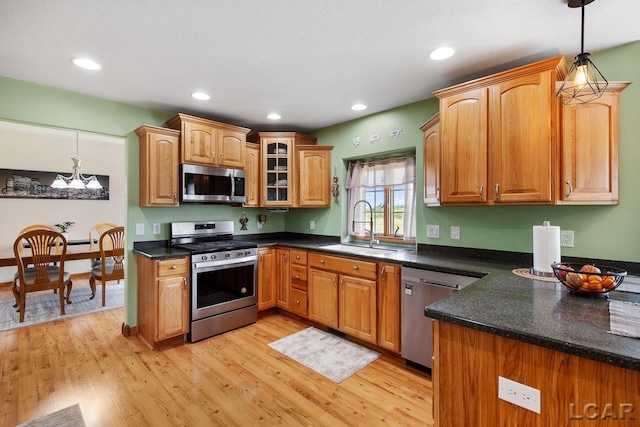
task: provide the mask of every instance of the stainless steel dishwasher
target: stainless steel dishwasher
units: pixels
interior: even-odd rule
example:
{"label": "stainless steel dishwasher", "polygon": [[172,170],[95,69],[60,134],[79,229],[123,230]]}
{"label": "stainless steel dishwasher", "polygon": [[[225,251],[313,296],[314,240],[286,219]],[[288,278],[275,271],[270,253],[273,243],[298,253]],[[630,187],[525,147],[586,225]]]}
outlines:
{"label": "stainless steel dishwasher", "polygon": [[403,267],[401,275],[402,287],[402,304],[401,341],[402,345],[401,354],[406,360],[431,369],[433,352],[433,336],[432,319],[425,317],[424,312],[425,307],[478,280],[479,278],[413,268]]}

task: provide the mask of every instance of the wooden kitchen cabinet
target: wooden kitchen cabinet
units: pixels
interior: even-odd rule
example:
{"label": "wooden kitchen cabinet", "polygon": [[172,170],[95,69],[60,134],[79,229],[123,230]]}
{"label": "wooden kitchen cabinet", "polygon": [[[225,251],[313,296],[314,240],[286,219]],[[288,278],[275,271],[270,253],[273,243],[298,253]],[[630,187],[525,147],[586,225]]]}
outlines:
{"label": "wooden kitchen cabinet", "polygon": [[189,257],[154,260],[138,254],[137,259],[137,285],[138,293],[137,297],[138,335],[149,347],[153,349],[172,344],[183,342],[189,330]]}
{"label": "wooden kitchen cabinet", "polygon": [[440,166],[441,162],[440,155],[440,135],[439,128],[440,114],[438,113],[420,127],[423,134],[424,166],[424,205],[429,206],[440,206]]}
{"label": "wooden kitchen cabinet", "polygon": [[433,94],[440,99],[441,184],[441,200],[442,205],[505,204],[550,204],[554,202],[556,171],[555,154],[559,128],[557,124],[558,109],[555,94],[556,81],[563,79],[567,71],[563,55],[552,58],[438,91]]}
{"label": "wooden kitchen cabinet", "polygon": [[377,276],[376,263],[317,253],[308,253],[308,296],[309,318],[358,338],[377,344],[377,291],[376,280]]}
{"label": "wooden kitchen cabinet", "polygon": [[181,142],[180,163],[185,163],[241,169],[245,169],[246,136],[250,129],[240,127],[184,114],[178,114],[166,122],[168,127],[181,131]]}
{"label": "wooden kitchen cabinet", "polygon": [[378,320],[378,345],[396,353],[401,353],[401,265],[385,262],[378,265],[379,272],[378,285],[378,311],[379,315]]}
{"label": "wooden kitchen cabinet", "polygon": [[291,288],[290,283],[290,267],[289,250],[287,249],[278,248],[276,251],[276,303],[277,307],[290,311],[290,292]]}
{"label": "wooden kitchen cabinet", "polygon": [[297,156],[296,167],[296,177],[298,181],[297,190],[295,194],[297,197],[295,204],[298,207],[330,207],[331,203],[331,152],[333,146],[304,145],[302,146],[297,146],[295,150]]}
{"label": "wooden kitchen cabinet", "polygon": [[257,274],[258,292],[258,311],[274,307],[277,305],[276,270],[276,248],[260,248],[258,251],[258,270]]}
{"label": "wooden kitchen cabinet", "polygon": [[139,151],[140,155],[139,166],[139,182],[140,186],[139,197],[139,205],[143,207],[164,206],[179,206],[179,148],[180,132],[170,129],[146,125],[142,125],[135,131],[139,138]]}
{"label": "wooden kitchen cabinet", "polygon": [[583,104],[572,106],[560,105],[562,129],[560,146],[561,170],[557,193],[557,204],[618,204],[618,150],[619,104],[620,92],[630,84],[626,82],[610,82],[605,92],[599,99]]}
{"label": "wooden kitchen cabinet", "polygon": [[307,303],[308,278],[307,271],[307,252],[302,250],[292,249],[289,250],[290,260],[290,308],[292,312],[304,317],[307,317],[308,312]]}
{"label": "wooden kitchen cabinet", "polygon": [[259,184],[260,180],[260,148],[259,144],[247,142],[246,145],[246,170],[245,168],[246,175],[245,186],[246,200],[243,205],[246,207],[260,207],[260,188]]}
{"label": "wooden kitchen cabinet", "polygon": [[333,146],[316,146],[316,138],[294,132],[262,132],[248,136],[248,141],[260,144],[260,187],[261,207],[330,207],[331,163],[330,152]]}

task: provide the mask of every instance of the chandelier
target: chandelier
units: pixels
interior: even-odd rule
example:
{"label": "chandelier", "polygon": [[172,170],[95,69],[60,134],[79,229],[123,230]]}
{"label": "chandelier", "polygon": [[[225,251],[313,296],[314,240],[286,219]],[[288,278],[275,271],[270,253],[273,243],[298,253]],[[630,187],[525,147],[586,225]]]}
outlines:
{"label": "chandelier", "polygon": [[88,177],[84,176],[81,171],[81,160],[78,153],[78,133],[76,133],[76,156],[71,158],[74,162],[72,174],[68,177],[58,174],[56,178],[51,185],[50,188],[64,189],[68,188],[77,189],[101,189],[103,188],[95,175]]}
{"label": "chandelier", "polygon": [[584,6],[595,0],[569,0],[567,5],[571,8],[581,7],[582,11],[581,52],[576,58],[556,95],[562,104],[567,105],[575,105],[590,102],[601,97],[608,85],[608,82],[589,58],[590,54],[584,52]]}

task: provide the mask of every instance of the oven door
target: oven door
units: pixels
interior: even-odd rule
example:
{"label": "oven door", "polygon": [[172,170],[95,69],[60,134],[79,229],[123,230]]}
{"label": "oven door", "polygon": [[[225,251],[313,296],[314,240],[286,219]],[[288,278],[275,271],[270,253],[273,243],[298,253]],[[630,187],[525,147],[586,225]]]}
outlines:
{"label": "oven door", "polygon": [[257,257],[253,256],[228,261],[224,260],[194,263],[192,271],[191,320],[197,320],[257,304],[256,281]]}

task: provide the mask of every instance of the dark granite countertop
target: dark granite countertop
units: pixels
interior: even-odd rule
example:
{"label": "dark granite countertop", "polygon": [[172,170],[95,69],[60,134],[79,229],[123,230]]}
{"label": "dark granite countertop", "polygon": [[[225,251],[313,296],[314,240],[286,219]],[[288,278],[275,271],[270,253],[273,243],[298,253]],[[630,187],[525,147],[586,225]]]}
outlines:
{"label": "dark granite countertop", "polygon": [[[292,238],[274,237],[256,242],[260,248],[279,245],[377,261],[395,262],[404,266],[477,277],[477,281],[452,295],[425,308],[425,315],[432,318],[583,357],[633,370],[640,371],[640,339],[624,337],[609,333],[609,300],[622,300],[640,302],[640,294],[615,291],[611,292],[609,299],[572,294],[560,283],[528,279],[511,273],[514,268],[530,267],[531,261],[514,260],[506,261],[425,251],[401,250],[390,254],[376,255],[360,255],[324,249],[323,246],[339,243],[338,238]],[[133,249],[139,254],[153,258],[165,258],[189,255],[184,251],[168,248],[161,246]]]}

